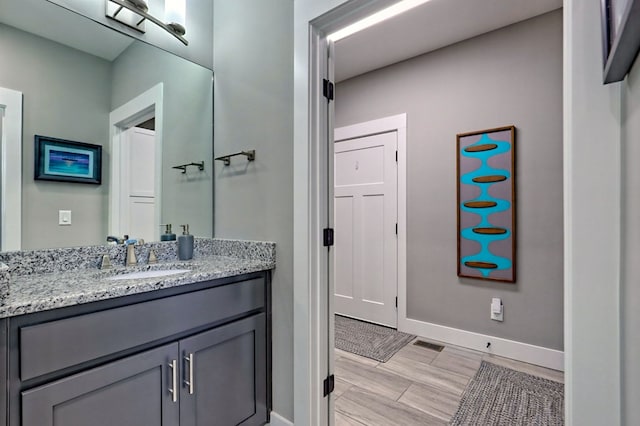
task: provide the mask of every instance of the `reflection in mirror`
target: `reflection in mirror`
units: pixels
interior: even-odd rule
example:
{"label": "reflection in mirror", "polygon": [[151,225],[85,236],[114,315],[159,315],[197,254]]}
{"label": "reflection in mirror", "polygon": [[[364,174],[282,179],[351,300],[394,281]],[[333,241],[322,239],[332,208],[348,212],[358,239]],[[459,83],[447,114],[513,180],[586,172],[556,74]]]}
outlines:
{"label": "reflection in mirror", "polygon": [[[213,211],[212,71],[142,42],[136,41],[56,5],[40,0],[0,0],[0,87],[22,93],[22,176],[8,177],[7,186],[22,184],[21,249],[103,244],[110,234],[154,241],[159,239],[161,223],[188,224],[195,236],[212,237]],[[102,185],[94,185],[34,180],[34,135],[102,145]],[[172,166],[201,161],[205,163],[204,171],[191,166],[184,174]],[[71,225],[59,225],[60,210],[71,210]]]}
{"label": "reflection in mirror", "polygon": [[[113,18],[113,14],[120,6],[109,4],[107,0],[46,0],[87,17],[94,21],[112,29],[168,51],[205,67],[212,69],[213,57],[212,43],[213,39],[213,0],[145,0],[148,14],[165,24],[172,22],[177,17],[172,12],[180,2],[181,25],[187,30],[185,36],[188,41],[188,45],[184,44],[160,26],[146,19],[141,22],[141,26],[136,25],[140,20],[135,20],[129,15],[131,19],[124,19],[123,22]],[[126,11],[121,11],[118,16],[127,15]]]}

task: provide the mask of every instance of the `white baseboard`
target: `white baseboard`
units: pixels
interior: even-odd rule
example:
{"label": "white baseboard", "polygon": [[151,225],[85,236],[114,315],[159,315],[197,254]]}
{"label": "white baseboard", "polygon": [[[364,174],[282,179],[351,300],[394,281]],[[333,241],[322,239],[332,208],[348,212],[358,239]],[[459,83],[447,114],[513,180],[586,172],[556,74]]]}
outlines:
{"label": "white baseboard", "polygon": [[[416,335],[421,337],[455,345],[520,361],[557,370],[564,371],[564,352],[547,348],[501,338],[453,328],[411,319],[399,319],[398,329],[403,332]],[[486,348],[487,342],[491,343],[490,347]]]}
{"label": "white baseboard", "polygon": [[270,416],[270,422],[267,426],[294,426],[294,423],[276,413],[277,412],[271,411]]}

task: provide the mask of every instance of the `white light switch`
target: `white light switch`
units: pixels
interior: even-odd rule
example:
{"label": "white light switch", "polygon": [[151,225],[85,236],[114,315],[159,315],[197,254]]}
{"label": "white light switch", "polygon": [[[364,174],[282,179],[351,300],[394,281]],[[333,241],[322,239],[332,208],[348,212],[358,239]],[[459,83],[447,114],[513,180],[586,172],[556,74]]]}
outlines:
{"label": "white light switch", "polygon": [[503,321],[503,306],[502,302],[500,298],[492,298],[491,307],[491,319],[494,320],[499,321]]}
{"label": "white light switch", "polygon": [[59,210],[59,225],[65,226],[67,225],[71,225],[71,211],[69,210]]}

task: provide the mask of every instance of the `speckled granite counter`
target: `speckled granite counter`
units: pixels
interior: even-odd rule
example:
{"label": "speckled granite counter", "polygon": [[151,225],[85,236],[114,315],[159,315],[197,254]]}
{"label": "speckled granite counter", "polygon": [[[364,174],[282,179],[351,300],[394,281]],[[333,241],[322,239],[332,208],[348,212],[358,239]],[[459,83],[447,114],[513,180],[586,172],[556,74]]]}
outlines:
{"label": "speckled granite counter", "polygon": [[[7,264],[10,276],[9,285],[9,294],[3,298],[0,307],[0,318],[9,317],[129,295],[265,270],[275,269],[275,243],[211,239],[196,239],[194,259],[187,261],[177,261],[175,242],[153,243],[137,247],[138,258],[145,261],[134,267],[117,266],[109,270],[101,271],[96,267],[103,254],[109,254],[114,265],[124,264],[123,247],[99,246],[0,253],[0,262]],[[140,271],[153,270],[170,270],[185,269],[189,271],[162,277],[113,280],[108,277]],[[150,249],[156,252],[159,262],[152,265],[145,264]]]}

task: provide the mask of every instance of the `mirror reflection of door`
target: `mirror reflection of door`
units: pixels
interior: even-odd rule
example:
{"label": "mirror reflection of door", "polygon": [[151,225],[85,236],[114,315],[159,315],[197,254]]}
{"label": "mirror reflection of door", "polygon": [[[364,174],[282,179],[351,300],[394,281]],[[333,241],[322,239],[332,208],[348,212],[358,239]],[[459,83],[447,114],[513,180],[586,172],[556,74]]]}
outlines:
{"label": "mirror reflection of door", "polygon": [[155,120],[152,118],[134,127],[129,128],[123,132],[124,149],[122,151],[122,190],[126,192],[127,204],[122,210],[123,216],[121,220],[124,229],[128,229],[128,234],[131,238],[142,239],[146,241],[154,241],[156,232],[154,223],[156,199],[155,188],[156,155]]}
{"label": "mirror reflection of door", "polygon": [[22,221],[21,217],[22,189],[22,116],[23,107],[22,93],[11,89],[0,87],[0,251],[21,250]]}
{"label": "mirror reflection of door", "polygon": [[[4,142],[3,139],[3,131],[4,111],[4,107],[0,104],[0,147],[2,147]],[[0,213],[0,241],[2,241],[2,222],[4,219]],[[2,180],[3,178],[2,173],[0,173],[0,191],[2,191],[4,187]],[[0,211],[3,211],[2,199],[3,199],[1,192],[0,194]],[[2,163],[2,149],[0,149],[0,166]]]}

